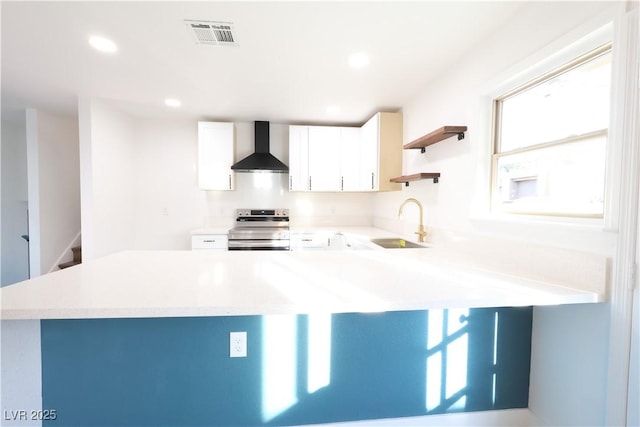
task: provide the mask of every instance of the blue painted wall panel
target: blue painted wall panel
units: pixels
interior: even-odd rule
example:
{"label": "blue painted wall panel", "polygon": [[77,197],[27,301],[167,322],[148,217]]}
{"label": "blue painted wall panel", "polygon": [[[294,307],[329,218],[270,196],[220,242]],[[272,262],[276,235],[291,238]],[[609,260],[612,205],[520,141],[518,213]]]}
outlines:
{"label": "blue painted wall panel", "polygon": [[[67,426],[220,426],[289,425],[419,415],[457,411],[485,410],[527,406],[531,331],[531,308],[503,308],[496,309],[414,311],[371,314],[337,314],[330,317],[328,385],[312,392],[307,389],[314,367],[309,364],[309,345],[316,337],[310,332],[308,316],[280,316],[284,323],[270,323],[260,316],[232,317],[129,319],[42,320],[43,408],[57,409],[58,419],[44,425]],[[248,358],[229,358],[229,335],[230,331],[248,331]],[[270,405],[278,409],[266,417]],[[269,359],[271,353],[282,356]],[[278,366],[278,361],[292,361]]]}
{"label": "blue painted wall panel", "polygon": [[228,359],[228,330],[247,330],[250,337],[258,337],[260,332],[260,317],[238,317],[234,318],[192,318],[61,320],[42,322],[43,380],[43,407],[58,409],[58,419],[52,425],[102,426],[117,425],[135,426],[252,425],[259,419],[260,365],[258,352],[246,359]]}

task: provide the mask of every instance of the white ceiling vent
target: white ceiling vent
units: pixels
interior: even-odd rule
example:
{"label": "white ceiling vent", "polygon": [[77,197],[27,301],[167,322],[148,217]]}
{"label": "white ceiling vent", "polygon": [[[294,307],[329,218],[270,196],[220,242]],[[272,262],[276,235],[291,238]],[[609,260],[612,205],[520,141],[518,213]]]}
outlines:
{"label": "white ceiling vent", "polygon": [[185,20],[187,27],[190,28],[195,37],[196,43],[201,44],[228,46],[237,46],[237,40],[234,31],[234,26],[232,22],[201,21]]}

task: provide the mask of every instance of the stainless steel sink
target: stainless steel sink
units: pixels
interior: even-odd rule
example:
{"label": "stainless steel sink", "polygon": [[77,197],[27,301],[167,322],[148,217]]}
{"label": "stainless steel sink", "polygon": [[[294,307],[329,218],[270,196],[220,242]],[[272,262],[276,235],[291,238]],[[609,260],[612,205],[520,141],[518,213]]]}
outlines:
{"label": "stainless steel sink", "polygon": [[427,248],[426,246],[416,243],[400,238],[375,238],[370,240],[371,242],[380,246],[387,249],[394,249],[417,248]]}

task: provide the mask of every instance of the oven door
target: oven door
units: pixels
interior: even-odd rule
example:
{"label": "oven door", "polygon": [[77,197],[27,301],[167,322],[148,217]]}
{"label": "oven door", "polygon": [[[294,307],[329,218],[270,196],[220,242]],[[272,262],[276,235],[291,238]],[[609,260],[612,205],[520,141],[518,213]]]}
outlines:
{"label": "oven door", "polygon": [[228,237],[228,250],[290,250],[290,233],[288,228],[268,227],[239,227],[229,230]]}
{"label": "oven door", "polygon": [[228,245],[228,251],[253,250],[290,250],[290,240],[254,240],[246,239],[244,240],[229,240]]}

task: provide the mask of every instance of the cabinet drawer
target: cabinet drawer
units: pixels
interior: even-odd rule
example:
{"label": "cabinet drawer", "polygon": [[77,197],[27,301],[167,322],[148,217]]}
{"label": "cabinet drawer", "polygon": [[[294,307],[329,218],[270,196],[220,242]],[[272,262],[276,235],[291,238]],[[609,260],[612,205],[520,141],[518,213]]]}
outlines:
{"label": "cabinet drawer", "polygon": [[228,235],[192,235],[191,239],[191,246],[192,250],[202,250],[213,249],[226,250],[228,247]]}
{"label": "cabinet drawer", "polygon": [[328,245],[328,236],[326,233],[319,232],[315,233],[291,233],[291,249],[294,250],[319,249],[327,249]]}

